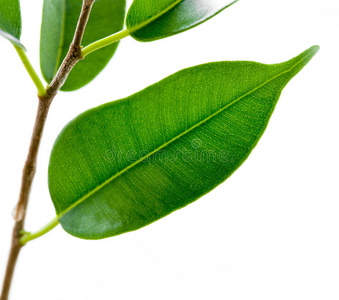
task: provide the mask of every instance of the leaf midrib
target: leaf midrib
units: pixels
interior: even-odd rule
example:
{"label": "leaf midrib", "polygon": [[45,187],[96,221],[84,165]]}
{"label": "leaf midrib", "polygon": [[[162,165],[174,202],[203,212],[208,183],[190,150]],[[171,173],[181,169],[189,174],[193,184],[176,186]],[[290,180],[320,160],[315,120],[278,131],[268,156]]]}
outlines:
{"label": "leaf midrib", "polygon": [[241,96],[226,105],[225,106],[190,128],[183,132],[146,155],[132,164],[128,166],[108,179],[100,185],[82,197],[70,206],[65,210],[59,214],[57,214],[57,217],[60,218],[65,214],[74,208],[82,203],[87,199],[94,194],[99,190],[137,165],[149,157],[177,140],[208,121],[224,111],[225,110],[256,91],[260,89],[272,81],[285,74],[290,72],[301,63],[309,57],[313,55],[312,51],[311,53],[304,57],[290,68],[289,69],[278,74],[267,80],[260,85]]}
{"label": "leaf midrib", "polygon": [[132,27],[129,29],[127,30],[131,33],[132,33],[146,26],[151,23],[165,14],[173,8],[178,5],[185,0],[178,0],[174,2],[172,4],[162,11],[160,13],[156,14],[144,22],[134,27]]}
{"label": "leaf midrib", "polygon": [[62,51],[64,44],[65,31],[66,15],[66,0],[62,0],[62,11],[61,30],[60,39],[58,47],[58,51],[56,59],[56,63],[55,65],[53,77],[57,72],[61,63],[62,57]]}

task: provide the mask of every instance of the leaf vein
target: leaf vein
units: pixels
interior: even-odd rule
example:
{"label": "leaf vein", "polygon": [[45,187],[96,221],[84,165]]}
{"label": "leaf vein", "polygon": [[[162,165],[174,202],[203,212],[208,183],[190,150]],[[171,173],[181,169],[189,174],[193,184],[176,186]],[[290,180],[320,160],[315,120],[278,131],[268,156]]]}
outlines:
{"label": "leaf vein", "polygon": [[182,137],[203,124],[221,113],[228,108],[265,86],[269,83],[283,75],[290,72],[310,56],[314,53],[310,53],[292,66],[288,69],[272,77],[243,95],[232,101],[208,117],[191,127],[189,129],[178,135],[166,143],[162,145],[138,160],[132,164],[128,166],[119,172],[115,174],[104,182],[75,202],[62,212],[58,214],[58,218],[62,217],[65,214],[74,208],[82,203],[87,199],[94,194],[99,190],[116,179],[120,176],[128,171],[152,155],[156,153],[167,146],[178,140]]}

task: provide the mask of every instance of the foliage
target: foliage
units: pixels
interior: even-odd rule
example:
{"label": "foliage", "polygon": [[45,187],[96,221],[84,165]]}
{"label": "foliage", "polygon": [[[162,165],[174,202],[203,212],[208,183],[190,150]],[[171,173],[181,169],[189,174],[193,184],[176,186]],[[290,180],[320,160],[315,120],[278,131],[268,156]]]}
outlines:
{"label": "foliage", "polygon": [[[50,83],[57,72],[68,51],[72,41],[81,9],[82,5],[82,0],[59,0],[53,1],[45,0],[44,4],[41,30],[40,53],[41,69],[46,81]],[[92,10],[90,18],[87,25],[85,34],[83,38],[83,47],[100,39],[117,32],[123,28],[126,2],[125,0],[102,0],[96,2]],[[119,43],[115,43],[96,52],[75,66],[62,88],[65,92],[79,89],[94,79],[107,64],[114,54]]]}
{"label": "foliage", "polygon": [[229,177],[246,159],[264,132],[281,92],[286,83],[305,66],[319,48],[313,47],[292,60],[281,64],[267,65],[250,62],[222,62],[206,64],[181,71],[142,91],[125,99],[109,103],[87,111],[68,124],[58,138],[51,155],[49,171],[49,186],[51,195],[60,223],[66,231],[81,238],[92,239],[104,238],[140,228],[190,203],[208,192]]}
{"label": "foliage", "polygon": [[21,18],[20,5],[19,0],[0,0],[0,35],[6,38],[14,44],[19,47],[25,49],[23,45],[20,43],[21,29]]}
{"label": "foliage", "polygon": [[27,205],[35,171],[38,152],[43,130],[51,103],[59,90],[74,91],[91,82],[105,67],[116,51],[119,41],[128,36],[142,42],[150,42],[177,34],[199,25],[235,3],[229,0],[134,0],[126,16],[126,0],[44,0],[40,47],[40,64],[43,76],[48,83],[46,89],[26,56],[24,46],[20,43],[21,29],[21,17],[19,0],[0,0],[0,34],[12,43],[37,89],[39,100],[39,106],[28,155],[23,174],[19,201],[16,210],[11,250],[0,300],[7,300],[15,265],[22,246],[48,232],[60,223],[69,234],[86,239],[96,239],[105,238],[141,228],[191,203],[207,193],[227,179],[246,160],[264,132],[283,88],[311,59],[319,49],[316,45],[285,63],[270,65],[243,61],[210,63],[185,69],[127,98],[109,103],[87,111],[74,119],[62,131],[56,141],[51,155],[48,175],[50,194],[56,210],[56,217],[39,231],[31,233],[24,229]]}

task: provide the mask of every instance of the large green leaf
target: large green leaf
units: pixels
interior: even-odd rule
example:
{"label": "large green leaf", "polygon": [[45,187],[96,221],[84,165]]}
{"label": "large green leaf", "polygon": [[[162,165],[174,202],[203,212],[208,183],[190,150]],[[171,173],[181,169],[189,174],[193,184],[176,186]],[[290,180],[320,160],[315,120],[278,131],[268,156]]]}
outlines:
{"label": "large green leaf", "polygon": [[49,189],[60,223],[66,231],[75,236],[87,239],[98,239],[116,235],[143,227],[194,201],[214,188],[228,178],[245,160],[258,142],[266,127],[283,88],[293,76],[301,70],[318,51],[318,47],[313,47],[291,60],[282,64],[268,65],[251,62],[219,62],[207,64],[183,70],[136,94],[122,100],[109,103],[90,110],[82,114],[68,124],[58,137],[51,154],[49,170]]}
{"label": "large green leaf", "polygon": [[24,46],[20,43],[21,29],[21,18],[20,5],[19,0],[0,0],[0,35],[4,37],[9,40],[16,45],[24,49]]}
{"label": "large green leaf", "polygon": [[184,31],[196,26],[217,14],[238,0],[229,0],[145,0],[134,0],[128,12],[126,22],[127,28],[130,32],[132,37],[140,41],[151,41],[167,37]]}
{"label": "large green leaf", "polygon": [[[40,52],[40,62],[43,75],[47,82],[51,82],[63,60],[66,55],[73,38],[82,5],[82,0],[45,0],[44,3],[41,33]],[[91,43],[121,30],[124,24],[126,0],[96,0],[93,6],[83,39],[83,47]],[[62,88],[65,91],[71,91],[82,87],[87,84],[97,76],[107,64],[115,52],[118,45],[118,42],[97,51],[76,65],[71,72],[67,80]]]}

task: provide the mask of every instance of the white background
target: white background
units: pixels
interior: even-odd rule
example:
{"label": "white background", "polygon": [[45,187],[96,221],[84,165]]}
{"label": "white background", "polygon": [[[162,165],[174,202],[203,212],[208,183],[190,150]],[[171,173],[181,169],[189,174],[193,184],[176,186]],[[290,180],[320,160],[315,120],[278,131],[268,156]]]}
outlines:
{"label": "white background", "polygon": [[[229,180],[193,204],[139,231],[100,241],[85,241],[70,236],[59,227],[24,248],[19,259],[12,288],[11,300],[58,300],[79,299],[122,300],[141,299],[154,300],[219,299],[238,300],[258,299],[262,300],[339,299],[339,173],[339,144],[338,140],[339,118],[338,86],[339,82],[339,6],[337,0],[243,0],[202,25],[179,35],[152,43],[139,43],[130,38],[124,39],[110,64],[90,85],[76,92],[59,94],[52,106],[40,152],[38,170],[32,192],[27,221],[27,230],[35,231],[54,217],[54,210],[47,187],[47,169],[50,151],[57,135],[66,123],[85,110],[103,103],[127,96],[183,68],[211,61],[228,60],[249,60],[267,63],[276,63],[290,59],[314,44],[322,46],[320,52],[285,88],[266,132],[249,158]],[[2,279],[8,252],[12,225],[11,211],[17,201],[21,174],[34,121],[37,102],[35,89],[12,47],[4,38],[0,42],[0,167],[0,279]],[[22,41],[28,49],[28,55],[37,70],[39,65],[39,38],[42,1],[22,1],[23,27]]]}

